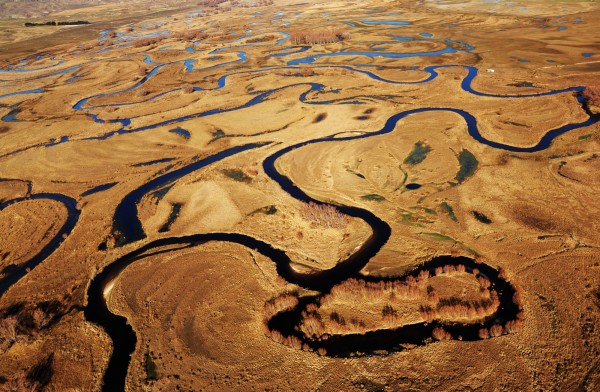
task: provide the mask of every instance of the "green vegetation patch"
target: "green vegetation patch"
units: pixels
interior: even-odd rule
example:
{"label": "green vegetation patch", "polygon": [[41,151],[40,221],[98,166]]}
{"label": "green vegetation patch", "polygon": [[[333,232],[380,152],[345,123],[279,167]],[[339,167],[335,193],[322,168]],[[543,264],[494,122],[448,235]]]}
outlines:
{"label": "green vegetation patch", "polygon": [[419,234],[428,237],[433,240],[443,242],[449,242],[460,245],[462,247],[469,253],[474,256],[479,256],[480,254],[476,251],[463,243],[449,236],[443,234],[431,232],[424,232]]}
{"label": "green vegetation patch", "polygon": [[588,139],[592,137],[592,134],[587,134],[585,135],[579,136],[578,140],[579,139],[580,140],[584,140]]}
{"label": "green vegetation patch", "polygon": [[145,358],[144,365],[146,373],[146,380],[158,380],[157,364],[156,366],[156,364],[149,353],[145,353]]}
{"label": "green vegetation patch", "polygon": [[414,215],[415,214],[407,213],[401,213],[401,222],[404,224],[411,225],[409,226],[425,227],[424,225],[419,222],[419,217]]}
{"label": "green vegetation patch", "polygon": [[226,169],[222,171],[226,176],[234,180],[240,182],[249,183],[253,180],[252,179],[242,171],[238,169]]}
{"label": "green vegetation patch", "polygon": [[458,220],[451,205],[450,205],[446,202],[442,202],[440,205],[440,206],[449,216],[453,221],[458,222]]}
{"label": "green vegetation patch", "polygon": [[369,195],[364,195],[360,197],[364,200],[366,200],[380,202],[387,200],[383,196],[376,194],[367,194]]}
{"label": "green vegetation patch", "polygon": [[420,206],[411,206],[410,209],[423,211],[429,214],[433,215],[437,215],[437,212],[434,210],[426,207]]}
{"label": "green vegetation patch", "polygon": [[432,239],[437,241],[448,242],[459,243],[455,239],[449,236],[438,233],[420,233],[423,235],[431,238]]}
{"label": "green vegetation patch", "polygon": [[458,160],[460,165],[460,169],[455,178],[455,179],[459,184],[463,182],[472,176],[476,171],[478,167],[478,161],[474,155],[470,152],[465,149],[459,153]]}
{"label": "green vegetation patch", "polygon": [[249,215],[253,215],[259,213],[261,213],[267,215],[272,215],[276,214],[278,210],[277,209],[275,205],[269,205],[271,206],[266,206],[258,209],[250,213]]}
{"label": "green vegetation patch", "polygon": [[406,158],[404,161],[404,164],[415,165],[422,163],[426,158],[428,154],[431,150],[431,147],[421,142],[417,142],[414,147],[412,151]]}

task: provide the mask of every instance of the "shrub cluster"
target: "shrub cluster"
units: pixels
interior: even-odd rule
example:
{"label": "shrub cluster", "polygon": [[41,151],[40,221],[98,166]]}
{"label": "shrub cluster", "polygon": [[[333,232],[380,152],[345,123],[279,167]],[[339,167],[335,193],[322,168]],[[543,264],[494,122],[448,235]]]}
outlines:
{"label": "shrub cluster", "polygon": [[431,322],[436,319],[450,319],[454,320],[459,319],[472,320],[479,319],[483,319],[490,316],[496,312],[500,304],[499,297],[493,289],[490,293],[492,298],[479,301],[463,301],[457,298],[450,298],[441,300],[437,307],[433,308],[429,306],[422,306],[420,310],[421,315],[426,322]]}
{"label": "shrub cluster", "polygon": [[439,341],[444,340],[448,340],[452,339],[452,335],[441,327],[435,327],[432,332],[432,336],[434,339]]}
{"label": "shrub cluster", "polygon": [[600,86],[589,86],[585,88],[583,92],[583,96],[585,100],[589,106],[594,106],[600,108]]}
{"label": "shrub cluster", "polygon": [[[291,335],[292,336],[284,336],[278,331],[267,330],[266,332],[268,337],[277,343],[285,345],[295,349],[303,349],[303,344],[301,340],[295,336]],[[309,346],[304,347],[305,348]]]}
{"label": "shrub cluster", "polygon": [[202,40],[208,37],[208,34],[199,30],[195,31],[189,31],[177,32],[174,36],[176,39],[190,41]]}
{"label": "shrub cluster", "polygon": [[283,311],[291,309],[297,306],[299,302],[298,298],[298,294],[294,292],[285,293],[266,302],[263,308],[263,319],[265,323],[275,315]]}
{"label": "shrub cluster", "polygon": [[342,229],[346,227],[349,222],[348,218],[337,210],[334,206],[323,204],[317,204],[313,202],[309,202],[304,204],[301,209],[300,212],[303,219],[322,227]]}
{"label": "shrub cluster", "polygon": [[139,39],[133,42],[133,47],[137,48],[152,45],[160,42],[164,40],[166,38],[162,36],[157,36],[159,37],[151,37]]}
{"label": "shrub cluster", "polygon": [[303,319],[301,329],[307,336],[318,337],[322,336],[325,332],[325,326],[321,320],[320,316],[316,313],[312,313],[306,315]]}
{"label": "shrub cluster", "polygon": [[508,334],[521,331],[523,327],[523,318],[518,318],[523,316],[520,314],[516,320],[512,320],[508,321],[503,325],[497,324],[492,325],[489,329],[487,328],[483,328],[479,330],[479,338],[483,339],[487,339],[492,337],[496,337],[500,336],[504,334]]}
{"label": "shrub cluster", "polygon": [[339,42],[350,38],[350,34],[347,30],[339,28],[331,28],[329,29],[301,30],[295,31],[290,34],[291,42],[296,45],[302,45],[325,44]]}
{"label": "shrub cluster", "polygon": [[69,310],[66,302],[61,297],[59,299],[40,303],[36,305],[26,305],[22,303],[13,305],[6,309],[0,312],[0,352],[4,352],[20,340],[24,338],[34,338],[39,335],[41,331],[48,328],[57,321]]}
{"label": "shrub cluster", "polygon": [[245,41],[247,43],[260,43],[274,40],[278,38],[278,36],[272,35],[265,35],[267,36],[262,36],[250,38]]}

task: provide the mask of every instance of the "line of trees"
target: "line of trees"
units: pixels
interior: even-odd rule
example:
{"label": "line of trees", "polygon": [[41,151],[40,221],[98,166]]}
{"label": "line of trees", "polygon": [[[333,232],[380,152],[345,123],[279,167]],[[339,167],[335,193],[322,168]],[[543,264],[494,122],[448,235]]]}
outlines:
{"label": "line of trees", "polygon": [[54,21],[49,21],[47,22],[38,23],[32,22],[28,22],[24,23],[25,28],[26,27],[48,26],[63,26],[78,25],[82,25],[91,24],[90,22],[86,21],[58,21],[60,22]]}
{"label": "line of trees", "polygon": [[289,292],[283,294],[268,301],[267,301],[263,307],[263,320],[265,324],[276,314],[287,310],[292,309],[298,305],[299,301],[298,297],[298,293],[294,292]]}
{"label": "line of trees", "polygon": [[[419,307],[424,322],[430,323],[436,320],[445,320],[453,322],[468,322],[488,320],[496,313],[500,305],[499,296],[492,283],[476,269],[467,271],[464,265],[444,265],[431,270],[424,269],[403,279],[372,282],[362,279],[350,278],[333,287],[330,293],[321,297],[318,303],[309,303],[301,313],[301,320],[296,329],[309,341],[327,340],[332,335],[350,333],[365,333],[369,330],[378,329],[375,325],[368,325],[353,317],[347,319],[335,311],[330,312],[327,320],[323,320],[323,306],[339,302],[384,302],[381,311],[381,319],[388,328],[396,328],[402,323],[402,317],[393,305],[404,300],[425,300],[430,304]],[[456,296],[440,298],[433,287],[425,283],[432,277],[460,273],[472,273],[479,283],[480,298],[475,300],[466,300]],[[268,322],[275,314],[292,309],[299,305],[298,292],[284,294],[267,302],[264,308],[264,325],[266,335],[278,342],[294,348],[314,351],[297,336],[283,336],[280,332],[268,330]],[[516,287],[512,300],[519,309],[515,319],[497,323],[479,330],[479,338],[486,339],[520,331],[523,327],[524,317],[520,290]],[[436,340],[446,340],[455,338],[440,325],[432,330],[432,338]],[[507,275],[503,269],[499,273],[501,279],[506,279]],[[463,340],[458,335],[457,340]]]}
{"label": "line of trees", "polygon": [[478,319],[484,319],[494,314],[497,310],[500,304],[498,296],[496,292],[492,289],[491,294],[491,299],[486,299],[479,301],[463,301],[457,298],[442,299],[436,308],[428,306],[421,306],[420,311],[421,315],[426,322],[431,322],[437,319],[455,320],[460,319],[471,321]]}
{"label": "line of trees", "polygon": [[507,321],[504,325],[496,324],[493,325],[489,328],[483,328],[479,330],[479,338],[484,339],[501,336],[501,335],[513,333],[521,331],[523,327],[523,318],[518,318],[516,319]]}

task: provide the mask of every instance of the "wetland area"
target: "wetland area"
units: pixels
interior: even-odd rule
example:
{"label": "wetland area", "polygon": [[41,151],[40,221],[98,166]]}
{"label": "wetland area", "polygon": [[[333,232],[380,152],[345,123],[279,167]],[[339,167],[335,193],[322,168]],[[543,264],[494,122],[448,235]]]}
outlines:
{"label": "wetland area", "polygon": [[599,390],[600,384],[600,204],[600,5],[597,1],[391,0],[317,2],[292,0],[169,2],[154,4],[144,1],[74,4],[65,0],[38,6],[24,1],[20,11],[6,1],[0,50],[0,391],[274,391],[426,391]]}

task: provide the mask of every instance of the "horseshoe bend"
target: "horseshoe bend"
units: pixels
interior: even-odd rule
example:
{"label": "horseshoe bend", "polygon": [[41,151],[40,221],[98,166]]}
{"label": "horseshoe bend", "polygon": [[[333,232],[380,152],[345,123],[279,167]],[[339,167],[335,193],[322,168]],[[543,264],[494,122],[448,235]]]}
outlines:
{"label": "horseshoe bend", "polygon": [[0,1],[0,312],[0,391],[596,391],[600,389],[600,145],[600,7],[596,1],[498,0],[240,1]]}

